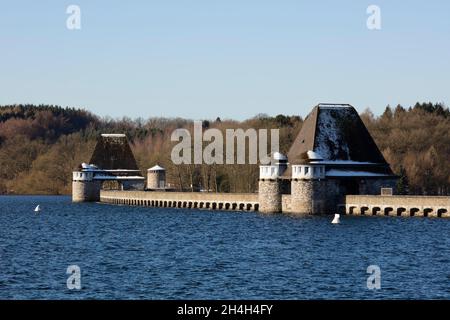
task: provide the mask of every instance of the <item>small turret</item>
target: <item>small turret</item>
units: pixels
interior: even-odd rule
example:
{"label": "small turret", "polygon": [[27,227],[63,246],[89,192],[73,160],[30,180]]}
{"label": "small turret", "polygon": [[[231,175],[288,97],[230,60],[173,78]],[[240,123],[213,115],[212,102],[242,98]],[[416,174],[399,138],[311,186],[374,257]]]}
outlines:
{"label": "small turret", "polygon": [[89,170],[83,163],[83,167],[82,171],[74,171],[72,179],[72,202],[93,202],[100,201],[100,196],[101,182],[94,179],[94,172]]}
{"label": "small turret", "polygon": [[158,165],[155,165],[155,166],[147,170],[147,189],[152,190],[161,189],[165,189],[166,187],[166,169]]}

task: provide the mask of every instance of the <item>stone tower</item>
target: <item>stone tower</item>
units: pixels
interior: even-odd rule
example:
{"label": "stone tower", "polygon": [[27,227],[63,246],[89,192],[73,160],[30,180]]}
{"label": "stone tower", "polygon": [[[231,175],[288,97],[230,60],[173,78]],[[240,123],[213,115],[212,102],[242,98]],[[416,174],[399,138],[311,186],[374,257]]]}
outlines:
{"label": "stone tower", "polygon": [[272,165],[260,166],[259,187],[258,191],[259,211],[265,213],[278,213],[282,212],[282,197],[283,181],[281,177],[287,168],[287,157],[277,152],[275,152],[272,159]]}
{"label": "stone tower", "polygon": [[155,165],[155,166],[147,170],[147,189],[165,189],[166,185],[166,169],[158,165]]}
{"label": "stone tower", "polygon": [[[309,151],[304,159],[298,162],[299,164],[292,166],[291,193],[291,208],[292,212],[300,214],[322,214],[326,213],[327,186],[325,179],[325,166],[320,163],[320,160],[314,152]],[[311,161],[313,157],[315,161]]]}
{"label": "stone tower", "polygon": [[94,173],[90,171],[73,171],[72,188],[72,202],[95,202],[100,201],[100,196],[101,182],[93,179]]}

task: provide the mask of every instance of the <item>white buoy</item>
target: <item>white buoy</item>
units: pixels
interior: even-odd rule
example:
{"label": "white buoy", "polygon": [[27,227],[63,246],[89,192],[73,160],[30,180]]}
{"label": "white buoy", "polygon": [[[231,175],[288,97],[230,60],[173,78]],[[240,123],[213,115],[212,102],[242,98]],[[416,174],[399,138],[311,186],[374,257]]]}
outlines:
{"label": "white buoy", "polygon": [[41,205],[37,205],[35,209],[34,208],[34,212],[38,212],[41,211],[40,206]]}
{"label": "white buoy", "polygon": [[335,214],[334,217],[333,221],[332,219],[332,224],[339,224],[340,222],[340,214]]}

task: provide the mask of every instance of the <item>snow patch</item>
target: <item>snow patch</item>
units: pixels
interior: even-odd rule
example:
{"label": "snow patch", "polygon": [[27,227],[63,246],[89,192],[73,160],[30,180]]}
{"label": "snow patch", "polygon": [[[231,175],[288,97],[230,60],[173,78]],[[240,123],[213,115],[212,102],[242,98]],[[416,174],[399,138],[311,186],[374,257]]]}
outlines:
{"label": "snow patch", "polygon": [[331,160],[337,158],[343,159],[344,157],[350,161],[349,148],[341,132],[342,131],[337,122],[338,118],[349,117],[353,116],[350,111],[342,107],[339,111],[333,108],[324,108],[320,107],[317,122],[317,131],[314,151],[319,154],[325,159]]}
{"label": "snow patch", "polygon": [[390,175],[379,173],[369,172],[363,171],[359,171],[339,170],[333,169],[326,172],[326,176],[339,177],[369,177],[367,176],[374,177],[381,177],[388,176]]}
{"label": "snow patch", "polygon": [[323,158],[321,154],[317,152],[316,152],[309,150],[311,151],[307,151],[307,155],[310,160],[322,160]]}

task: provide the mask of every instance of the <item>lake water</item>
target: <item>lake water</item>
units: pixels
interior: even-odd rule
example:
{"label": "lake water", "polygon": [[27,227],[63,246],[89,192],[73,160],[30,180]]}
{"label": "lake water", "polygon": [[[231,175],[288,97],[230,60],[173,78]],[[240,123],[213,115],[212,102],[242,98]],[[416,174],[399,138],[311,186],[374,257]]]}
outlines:
{"label": "lake water", "polygon": [[[331,225],[331,217],[296,218],[284,215],[264,215],[259,213],[206,211],[118,206],[102,204],[72,204],[70,197],[38,196],[1,196],[0,204],[0,299],[277,299],[450,299],[450,219],[384,217],[341,217],[341,225]],[[69,265],[79,265],[81,272],[81,290],[69,290],[66,283],[68,276],[66,270]],[[368,290],[367,285],[368,265],[379,265],[381,272],[381,290]],[[38,203],[43,210],[37,215],[32,211]]]}

